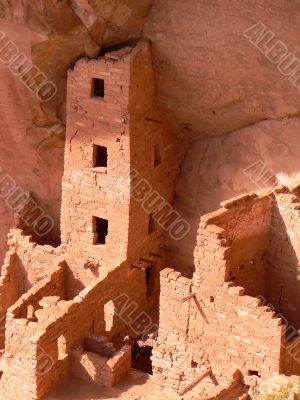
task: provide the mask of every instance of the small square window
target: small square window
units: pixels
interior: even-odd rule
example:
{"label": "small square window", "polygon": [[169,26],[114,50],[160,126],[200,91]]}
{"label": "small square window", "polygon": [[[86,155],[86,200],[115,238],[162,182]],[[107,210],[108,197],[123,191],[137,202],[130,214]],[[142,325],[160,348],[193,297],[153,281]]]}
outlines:
{"label": "small square window", "polygon": [[155,146],[154,144],[154,167],[155,167],[159,166],[162,162],[160,147],[157,143]]}
{"label": "small square window", "polygon": [[103,79],[95,78],[93,79],[92,80],[92,95],[93,97],[97,97],[104,98],[105,90],[105,86],[104,81]]}
{"label": "small square window", "polygon": [[108,157],[107,148],[103,146],[94,145],[93,152],[93,167],[102,167],[107,168],[107,161]]}
{"label": "small square window", "polygon": [[108,220],[96,217],[93,217],[93,232],[95,233],[95,237],[94,244],[104,244],[106,243],[106,239],[108,232]]}

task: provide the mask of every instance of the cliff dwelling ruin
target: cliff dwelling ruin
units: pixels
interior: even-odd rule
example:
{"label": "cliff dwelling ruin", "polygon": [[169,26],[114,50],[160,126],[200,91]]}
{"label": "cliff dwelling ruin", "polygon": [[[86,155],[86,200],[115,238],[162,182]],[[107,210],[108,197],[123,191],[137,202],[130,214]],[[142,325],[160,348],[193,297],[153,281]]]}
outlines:
{"label": "cliff dwelling ruin", "polygon": [[[143,400],[294,400],[300,397],[300,249],[299,108],[296,69],[293,76],[284,60],[298,55],[292,54],[293,38],[278,22],[285,17],[294,29],[297,24],[291,16],[300,15],[299,5],[275,5],[277,25],[270,25],[259,0],[253,6],[224,1],[217,6],[204,1],[134,1],[55,1],[9,2],[0,0],[0,79],[1,83],[0,110],[3,121],[0,173],[1,256],[0,297],[0,398],[7,400],[91,400],[110,399]],[[232,72],[223,52],[237,41]],[[232,11],[239,12],[243,7],[248,17],[235,20]],[[220,22],[220,33],[208,23],[212,17]],[[256,73],[246,60],[256,61]],[[181,44],[186,31],[189,43]],[[202,30],[200,13],[206,15]],[[279,82],[273,69],[282,74]],[[249,74],[241,72],[243,63]],[[229,24],[222,23],[221,13]]]}

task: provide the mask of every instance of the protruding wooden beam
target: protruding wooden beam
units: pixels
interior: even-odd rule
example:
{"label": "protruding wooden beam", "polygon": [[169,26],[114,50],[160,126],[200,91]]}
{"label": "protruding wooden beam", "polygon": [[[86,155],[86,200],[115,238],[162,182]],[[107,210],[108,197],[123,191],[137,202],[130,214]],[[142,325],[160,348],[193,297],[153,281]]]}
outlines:
{"label": "protruding wooden beam", "polygon": [[196,380],[181,391],[179,392],[180,396],[182,396],[191,390],[206,377],[210,375],[211,375],[212,372],[211,369],[209,369],[198,378]]}

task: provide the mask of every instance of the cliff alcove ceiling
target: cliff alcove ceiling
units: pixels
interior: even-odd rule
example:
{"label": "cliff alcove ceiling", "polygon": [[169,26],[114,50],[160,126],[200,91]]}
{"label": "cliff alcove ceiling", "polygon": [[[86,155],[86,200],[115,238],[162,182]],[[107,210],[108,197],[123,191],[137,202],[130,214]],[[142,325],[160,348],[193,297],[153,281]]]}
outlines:
{"label": "cliff alcove ceiling", "polygon": [[[297,234],[300,197],[300,139],[300,50],[298,36],[300,29],[300,0],[88,0],[0,0],[0,259],[2,267],[0,282],[0,328],[10,328],[0,338],[0,390],[13,391],[9,376],[22,370],[22,364],[10,365],[8,360],[16,356],[17,350],[9,335],[17,325],[25,326],[24,335],[31,333],[38,353],[40,342],[51,348],[59,372],[51,369],[51,378],[37,380],[35,395],[24,400],[37,400],[55,388],[48,383],[60,382],[59,374],[69,376],[63,369],[72,355],[78,368],[72,375],[84,375],[88,392],[91,379],[106,387],[112,386],[136,364],[141,372],[150,371],[153,378],[131,372],[128,382],[107,395],[142,396],[142,391],[130,392],[135,380],[152,391],[152,379],[181,396],[199,390],[200,399],[263,399],[256,390],[261,379],[268,380],[272,374],[300,375],[300,368],[282,346],[292,342],[297,347],[300,323],[297,316],[299,252]],[[162,326],[161,331],[140,337],[117,313],[122,305],[118,301],[129,293],[138,310],[144,310],[154,326]],[[168,206],[189,229],[180,239],[180,232],[163,227],[157,213]],[[163,196],[163,207],[140,201],[146,191]],[[47,79],[48,86],[43,94],[32,89],[38,83],[28,75],[34,73]],[[28,368],[39,361],[34,352],[26,358]],[[246,342],[250,349],[242,367],[238,364],[245,347]],[[224,366],[235,362],[241,367],[224,374]],[[25,64],[10,63],[11,52]],[[261,328],[268,338],[257,336],[251,331]],[[266,297],[275,307],[258,300],[260,294]],[[293,323],[293,338],[288,335],[289,321]],[[81,329],[64,329],[73,323]],[[31,378],[21,376],[26,387]],[[102,373],[97,370],[100,355]],[[140,188],[136,183],[141,177],[143,182]],[[38,214],[39,225],[32,224]],[[51,320],[56,311],[59,320]],[[62,390],[57,398],[66,398]],[[161,394],[155,388],[154,399]],[[215,386],[224,387],[217,394]]]}
{"label": "cliff alcove ceiling", "polygon": [[[232,169],[236,169],[235,160],[229,153],[236,151],[243,159],[244,127],[253,132],[253,138],[260,140],[262,145],[253,144],[256,158],[264,158],[267,154],[280,153],[279,143],[290,142],[287,146],[293,147],[293,142],[287,138],[289,132],[297,122],[300,105],[298,91],[278,73],[276,67],[270,63],[243,37],[242,32],[254,22],[261,21],[281,39],[297,56],[298,46],[296,33],[299,25],[300,7],[297,1],[278,1],[275,6],[271,0],[244,1],[242,5],[240,1],[150,0],[92,0],[52,1],[40,0],[16,1],[1,0],[1,30],[58,86],[58,93],[52,101],[43,105],[15,79],[4,65],[0,65],[1,83],[1,167],[13,176],[24,189],[33,191],[38,200],[53,217],[58,227],[60,203],[60,182],[63,166],[63,153],[66,116],[65,106],[67,69],[80,57],[96,57],[104,48],[138,38],[147,38],[152,41],[157,91],[160,106],[172,124],[174,131],[188,151],[183,173],[187,172],[191,157],[201,158],[196,149],[221,145],[229,134],[235,137],[235,144],[226,148]],[[218,173],[214,157],[206,151],[207,162],[213,166],[204,178],[202,172],[192,172],[187,187],[179,183],[178,194],[178,208],[187,195],[192,203],[202,194],[203,178],[210,181],[216,201],[223,197],[217,191],[227,191],[226,196],[251,189],[251,182],[236,183],[230,188],[230,182],[218,182]],[[12,217],[8,209],[1,205],[1,212],[4,232],[12,222]],[[265,140],[263,136],[277,130],[281,132],[280,140]],[[209,135],[219,135],[211,144],[201,144],[201,140]],[[284,171],[285,165],[279,164],[284,172],[296,172],[290,165]],[[56,241],[60,232],[55,228],[51,240]],[[221,179],[227,181],[227,171]]]}

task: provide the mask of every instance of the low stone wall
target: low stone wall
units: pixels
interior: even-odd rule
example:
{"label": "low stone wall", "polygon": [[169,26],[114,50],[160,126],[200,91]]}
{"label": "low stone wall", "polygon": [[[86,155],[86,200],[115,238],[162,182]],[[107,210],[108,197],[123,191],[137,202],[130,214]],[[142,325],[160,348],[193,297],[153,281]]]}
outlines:
{"label": "low stone wall", "polygon": [[[244,382],[255,388],[260,379],[264,380],[276,373],[300,373],[298,360],[299,338],[292,337],[290,331],[296,332],[293,326],[289,326],[289,320],[282,315],[276,312],[276,304],[268,303],[270,272],[270,255],[272,255],[272,266],[276,267],[276,253],[282,266],[277,277],[272,278],[274,282],[293,280],[292,289],[298,288],[296,268],[288,268],[282,264],[281,254],[292,254],[294,262],[291,267],[298,265],[298,227],[300,202],[299,185],[289,189],[279,186],[274,192],[251,193],[223,202],[220,209],[201,218],[195,252],[195,272],[191,281],[172,269],[165,269],[161,275],[160,325],[158,341],[153,352],[154,375],[159,385],[180,392],[194,382],[201,374],[210,369],[218,381],[226,380],[226,370],[232,367],[242,371]],[[191,396],[202,396],[209,391],[213,392],[215,383],[209,374],[189,392]],[[288,312],[295,317],[292,311],[293,301]],[[285,337],[288,333],[291,340],[288,344]],[[280,287],[275,294],[281,298]],[[282,298],[284,306],[287,298]]]}
{"label": "low stone wall", "polygon": [[[104,314],[105,304],[116,299],[121,293],[130,301],[128,306],[137,305],[135,316],[144,315],[141,311],[145,305],[146,299],[146,284],[142,288],[140,277],[142,280],[145,274],[141,270],[128,271],[127,266],[121,266],[86,288],[72,300],[58,300],[64,298],[57,281],[53,287],[54,278],[53,274],[42,283],[38,284],[25,295],[8,311],[7,330],[9,335],[13,335],[12,328],[16,332],[18,340],[24,343],[24,351],[27,359],[17,362],[17,355],[12,356],[13,361],[5,371],[1,380],[2,394],[5,398],[13,399],[13,393],[19,396],[26,396],[26,399],[40,399],[53,387],[63,382],[70,374],[70,363],[72,350],[83,345],[84,339],[87,334],[93,334],[106,336],[110,338],[121,332],[126,328],[131,329],[124,318],[119,318],[118,315],[124,315],[124,303],[116,300],[113,324],[109,332],[107,332]],[[43,310],[36,310],[37,322],[32,322],[26,319],[25,315],[29,304],[34,306],[38,303],[47,303],[46,318]],[[120,371],[117,357],[115,366],[116,370],[115,377],[123,370],[121,362]],[[8,342],[7,356],[16,349],[15,342],[11,347]],[[145,320],[139,321],[138,325],[145,324]],[[16,388],[14,382],[17,381],[21,383]],[[119,276],[124,275],[124,280],[120,281]],[[22,340],[19,336],[22,332]]]}
{"label": "low stone wall", "polygon": [[25,294],[20,297],[7,311],[6,315],[5,338],[5,352],[1,361],[1,366],[3,373],[0,383],[1,394],[3,398],[11,399],[20,398],[22,391],[22,396],[29,400],[37,398],[36,376],[43,373],[43,368],[48,368],[51,361],[51,355],[45,353],[41,347],[37,347],[34,343],[34,337],[41,328],[36,319],[31,320],[28,316],[30,306],[33,312],[41,308],[40,301],[47,296],[51,296],[55,295],[63,299],[65,295],[64,267],[64,263],[60,262],[56,267],[52,267],[52,272],[49,271],[49,276],[37,284]]}
{"label": "low stone wall", "polygon": [[95,353],[77,349],[72,352],[72,358],[71,362],[72,366],[72,375],[77,378],[88,382],[107,387],[110,387],[117,383],[131,368],[131,347],[126,345],[111,357],[105,357]]}
{"label": "low stone wall", "polygon": [[31,236],[27,235],[20,229],[11,229],[8,235],[9,252],[15,252],[17,256],[15,260],[16,264],[22,279],[24,279],[24,292],[28,290],[36,283],[44,278],[52,268],[54,259],[61,255],[64,252],[62,247],[55,248],[49,245],[39,245],[34,242]]}
{"label": "low stone wall", "polygon": [[[159,385],[180,392],[194,382],[202,374],[210,368],[219,384],[226,384],[228,369],[234,368],[242,371],[245,381],[253,374],[264,376],[269,376],[274,372],[281,372],[281,344],[284,333],[285,327],[281,325],[281,320],[265,307],[261,307],[259,300],[249,296],[243,295],[244,289],[239,287],[235,287],[230,283],[224,283],[213,298],[206,298],[198,287],[190,280],[181,276],[181,274],[170,269],[164,269],[161,274],[160,326],[157,345],[154,347],[152,360],[155,379]],[[201,396],[210,391],[214,393],[216,384],[212,376],[208,376],[191,391],[190,395]]]}
{"label": "low stone wall", "polygon": [[23,332],[23,327],[29,327],[38,329],[37,322],[32,321],[28,318],[29,308],[30,306],[32,314],[43,307],[39,304],[42,299],[47,296],[56,296],[61,299],[65,299],[65,284],[64,263],[60,262],[56,268],[52,268],[52,272],[48,277],[41,281],[25,294],[20,297],[7,311],[5,333],[6,338],[5,355],[10,358],[17,353],[17,349],[14,348],[15,344],[19,337],[20,344],[23,338],[27,336]]}
{"label": "low stone wall", "polygon": [[222,203],[223,208],[202,217],[198,231],[197,242],[194,254],[195,262],[195,275],[206,287],[210,287],[211,296],[215,294],[224,281],[232,281],[238,286],[246,288],[246,293],[252,296],[263,295],[265,291],[266,269],[264,256],[269,244],[271,217],[273,198],[272,194],[264,194],[260,197],[256,194],[248,194]]}

